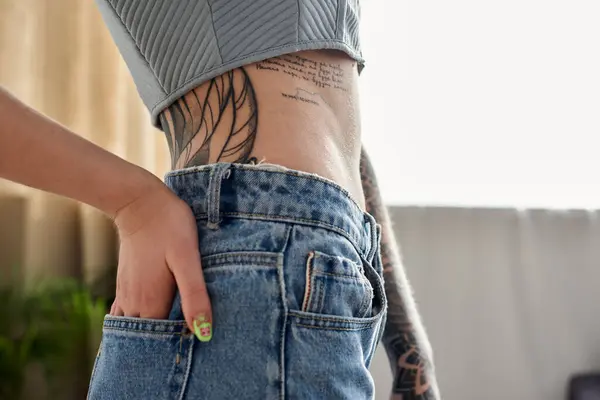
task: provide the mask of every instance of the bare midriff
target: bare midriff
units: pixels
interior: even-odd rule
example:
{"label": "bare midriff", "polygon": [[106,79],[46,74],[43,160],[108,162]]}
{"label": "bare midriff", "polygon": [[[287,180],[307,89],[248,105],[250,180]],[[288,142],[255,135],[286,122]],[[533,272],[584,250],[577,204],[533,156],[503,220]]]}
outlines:
{"label": "bare midriff", "polygon": [[359,166],[361,145],[357,63],[342,52],[320,50],[289,54],[248,65],[231,71],[204,83],[190,92],[163,112],[160,117],[162,127],[166,134],[171,153],[173,170],[218,162],[229,162],[257,164],[266,163],[315,174],[333,181],[348,191],[353,199],[364,209],[364,197],[361,185]]}

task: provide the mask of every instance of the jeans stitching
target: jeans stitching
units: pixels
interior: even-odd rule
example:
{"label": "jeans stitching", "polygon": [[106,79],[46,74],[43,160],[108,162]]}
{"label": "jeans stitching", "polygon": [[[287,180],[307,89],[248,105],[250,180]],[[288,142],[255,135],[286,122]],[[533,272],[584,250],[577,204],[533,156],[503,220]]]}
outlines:
{"label": "jeans stitching", "polygon": [[202,256],[201,260],[203,266],[208,268],[213,267],[226,265],[230,263],[256,263],[261,265],[266,264],[272,264],[277,262],[278,258],[278,253],[242,251],[234,251],[232,252],[225,252]]}
{"label": "jeans stitching", "polygon": [[297,318],[306,320],[307,319],[317,320],[319,321],[335,323],[345,323],[355,325],[368,325],[376,322],[379,318],[380,313],[373,317],[369,317],[369,319],[365,321],[355,320],[349,319],[344,317],[330,316],[332,317],[325,316],[313,315],[309,316],[305,316],[294,312],[295,311],[290,311],[289,314]]}
{"label": "jeans stitching", "polygon": [[346,331],[354,331],[367,330],[372,328],[374,323],[373,324],[361,327],[350,328],[336,327],[327,327],[297,323],[296,326],[313,329],[331,330]]}
{"label": "jeans stitching", "polygon": [[166,337],[179,336],[188,336],[191,334],[184,332],[177,332],[155,331],[150,331],[142,329],[127,328],[109,327],[104,327],[104,331],[107,332],[113,331],[130,332],[134,333],[145,334],[149,336],[162,336]]}
{"label": "jeans stitching", "polygon": [[193,356],[193,352],[196,342],[193,338],[190,343],[188,340],[188,346],[189,348],[187,352],[187,359],[188,359],[184,375],[182,384],[180,386],[180,393],[179,400],[183,400],[188,381],[190,375]]}
{"label": "jeans stitching", "polygon": [[[313,174],[303,172],[290,169],[286,171],[277,171],[265,169],[258,169],[255,167],[248,167],[242,164],[236,164],[231,164],[231,168],[262,173],[283,175],[309,179],[331,186],[342,192],[350,202],[360,210],[360,206],[356,202],[350,195],[347,190],[335,182],[318,176]],[[200,166],[204,169],[192,169],[181,171],[167,173],[166,177],[175,177],[193,174],[200,172],[210,172],[215,168],[210,168],[209,166]]]}
{"label": "jeans stitching", "polygon": [[[359,246],[360,240],[349,232],[345,230],[324,222],[301,218],[270,215],[266,214],[233,212],[225,212],[220,215],[228,217],[236,218],[259,219],[267,221],[272,221],[294,223],[299,223],[311,226],[314,226],[325,229],[330,230],[339,234],[350,240],[356,249],[362,254],[362,251]],[[205,216],[197,216],[196,219],[201,220],[208,218]]]}
{"label": "jeans stitching", "polygon": [[280,354],[279,371],[281,380],[280,393],[280,400],[285,400],[286,387],[285,364],[286,337],[288,316],[288,308],[286,300],[287,296],[285,284],[285,280],[283,271],[285,262],[285,256],[291,237],[292,232],[294,228],[291,224],[287,230],[285,240],[278,259],[278,273],[283,313],[283,321],[281,325],[280,340]]}
{"label": "jeans stitching", "polygon": [[306,264],[305,277],[305,284],[304,297],[301,310],[307,312],[310,307],[312,294],[314,286],[313,277],[313,261],[315,256],[315,252],[311,252],[308,257]]}

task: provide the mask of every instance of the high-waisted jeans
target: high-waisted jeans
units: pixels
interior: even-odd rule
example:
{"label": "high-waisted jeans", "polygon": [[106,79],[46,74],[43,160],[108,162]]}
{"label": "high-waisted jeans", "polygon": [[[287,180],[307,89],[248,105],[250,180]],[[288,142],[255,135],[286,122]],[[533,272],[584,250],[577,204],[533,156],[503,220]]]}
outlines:
{"label": "high-waisted jeans", "polygon": [[94,368],[89,395],[90,400],[138,399],[143,400],[190,399],[278,399],[373,399],[374,383],[368,368],[382,334],[387,304],[384,292],[381,259],[379,252],[380,226],[352,200],[343,188],[316,175],[264,166],[220,163],[170,172],[165,179],[167,185],[190,206],[196,216],[202,266],[213,309],[213,339],[202,343],[187,329],[177,295],[168,320],[154,320],[106,315],[101,346]]}

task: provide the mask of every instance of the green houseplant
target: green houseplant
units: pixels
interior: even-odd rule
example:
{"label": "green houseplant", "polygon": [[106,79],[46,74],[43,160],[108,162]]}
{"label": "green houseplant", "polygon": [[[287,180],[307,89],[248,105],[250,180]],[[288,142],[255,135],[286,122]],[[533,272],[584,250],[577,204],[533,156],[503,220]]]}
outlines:
{"label": "green houseplant", "polygon": [[[15,284],[7,284],[0,286],[0,361],[0,399],[18,399],[22,396],[23,388],[30,366],[35,365],[41,370],[48,394],[52,395],[60,393],[60,382],[80,382],[82,378],[73,380],[73,373],[89,375],[93,362],[92,349],[97,348],[102,322],[107,307],[103,301],[94,298],[85,287],[73,280],[50,280],[27,289]],[[70,390],[81,394],[85,387]]]}

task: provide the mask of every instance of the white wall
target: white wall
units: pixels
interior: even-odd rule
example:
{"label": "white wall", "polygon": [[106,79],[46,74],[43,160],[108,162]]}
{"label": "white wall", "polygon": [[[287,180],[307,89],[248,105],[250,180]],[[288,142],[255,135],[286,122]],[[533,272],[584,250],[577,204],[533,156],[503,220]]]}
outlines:
{"label": "white wall", "polygon": [[600,208],[600,191],[597,177],[600,165],[600,2],[593,0],[525,0],[491,1],[469,0],[443,1],[439,0],[417,1],[363,0],[363,45],[368,64],[362,76],[363,126],[364,142],[373,156],[387,202],[394,204],[439,204]]}

